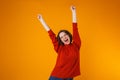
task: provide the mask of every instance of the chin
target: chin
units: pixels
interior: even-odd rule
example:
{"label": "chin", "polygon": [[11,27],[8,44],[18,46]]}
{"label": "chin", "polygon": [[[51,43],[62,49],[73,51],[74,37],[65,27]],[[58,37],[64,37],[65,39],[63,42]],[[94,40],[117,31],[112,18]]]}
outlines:
{"label": "chin", "polygon": [[69,45],[71,43],[65,43],[65,45]]}

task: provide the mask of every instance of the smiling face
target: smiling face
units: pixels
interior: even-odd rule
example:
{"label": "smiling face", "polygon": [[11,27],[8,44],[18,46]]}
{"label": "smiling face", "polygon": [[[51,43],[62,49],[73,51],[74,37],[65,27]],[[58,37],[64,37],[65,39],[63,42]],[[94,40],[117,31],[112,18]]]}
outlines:
{"label": "smiling face", "polygon": [[70,42],[70,38],[68,34],[64,32],[60,32],[60,34],[59,35],[60,39],[64,45],[66,45],[70,44],[71,40]]}

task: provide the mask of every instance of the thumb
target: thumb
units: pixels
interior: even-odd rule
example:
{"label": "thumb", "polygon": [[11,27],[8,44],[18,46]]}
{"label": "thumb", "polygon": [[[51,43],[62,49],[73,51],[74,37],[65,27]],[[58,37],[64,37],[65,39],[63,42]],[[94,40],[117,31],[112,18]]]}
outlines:
{"label": "thumb", "polygon": [[40,19],[42,19],[42,15],[40,14],[38,14],[37,18]]}

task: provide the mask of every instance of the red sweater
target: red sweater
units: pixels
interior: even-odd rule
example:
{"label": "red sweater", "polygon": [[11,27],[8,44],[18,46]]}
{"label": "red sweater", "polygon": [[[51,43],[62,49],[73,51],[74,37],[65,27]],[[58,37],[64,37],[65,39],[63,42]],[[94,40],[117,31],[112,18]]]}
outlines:
{"label": "red sweater", "polygon": [[55,51],[58,53],[57,58],[56,64],[51,74],[51,76],[53,76],[59,78],[72,78],[78,75],[80,75],[80,56],[79,52],[81,44],[81,42],[78,31],[77,27],[77,23],[73,23],[73,42],[71,44],[67,45],[58,45],[58,42],[55,34],[54,34],[52,30],[48,31],[50,37],[54,46]]}

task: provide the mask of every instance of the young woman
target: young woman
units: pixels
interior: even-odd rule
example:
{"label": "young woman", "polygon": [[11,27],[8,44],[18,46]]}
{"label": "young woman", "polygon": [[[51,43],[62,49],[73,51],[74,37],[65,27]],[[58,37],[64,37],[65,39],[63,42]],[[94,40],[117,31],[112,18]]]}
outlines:
{"label": "young woman", "polygon": [[74,6],[71,6],[72,15],[73,21],[72,26],[73,24],[73,38],[71,34],[71,33],[66,30],[61,30],[58,34],[56,38],[56,35],[54,33],[48,26],[43,19],[41,15],[38,15],[38,19],[41,23],[47,32],[48,32],[54,46],[54,48],[57,54],[57,59],[56,64],[50,76],[49,80],[73,80],[74,77],[80,75],[80,56],[79,52],[80,50],[81,42],[78,31],[77,25],[76,14],[76,10]]}

